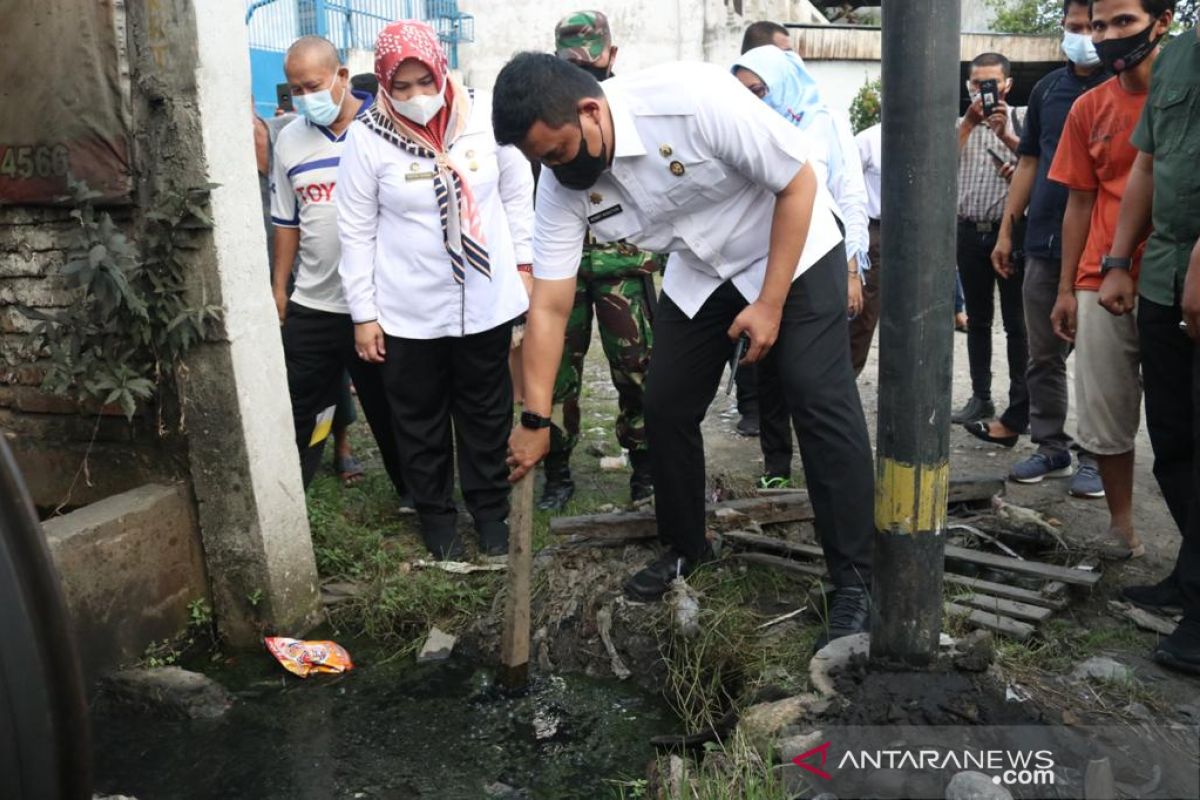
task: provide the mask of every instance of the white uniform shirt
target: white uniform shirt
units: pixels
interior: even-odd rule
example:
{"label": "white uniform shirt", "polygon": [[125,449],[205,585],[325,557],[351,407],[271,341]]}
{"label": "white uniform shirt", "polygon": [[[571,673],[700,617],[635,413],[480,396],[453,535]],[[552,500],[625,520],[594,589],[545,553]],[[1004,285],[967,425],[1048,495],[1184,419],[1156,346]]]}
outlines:
{"label": "white uniform shirt", "polygon": [[356,121],[350,128],[338,175],[337,212],[342,245],[341,276],[353,320],[357,323],[377,320],[387,335],[415,339],[459,337],[487,331],[526,312],[529,300],[515,266],[531,261],[533,179],[530,165],[516,148],[497,146],[491,124],[491,95],[476,91],[468,124],[449,150],[450,159],[467,178],[478,206],[491,269],[490,279],[468,265],[463,285],[454,280],[431,177],[435,160],[417,157],[390,143]]}
{"label": "white uniform shirt", "polygon": [[881,136],[882,128],[879,123],[860,132],[856,137],[863,174],[866,184],[868,201],[867,208],[870,219],[878,221],[881,217],[881,187],[882,143]]}
{"label": "white uniform shirt", "polygon": [[[271,215],[273,226],[300,229],[299,250],[292,301],[307,308],[339,314],[349,313],[338,272],[340,252],[336,210],[333,199],[339,162],[346,139],[346,130],[339,137],[326,127],[313,124],[303,117],[294,117],[280,131],[274,144],[271,190]],[[354,92],[364,102],[358,114],[363,115],[373,102],[371,95],[364,92]]]}
{"label": "white uniform shirt", "polygon": [[[602,242],[626,241],[650,252],[671,252],[664,278],[664,291],[691,318],[721,284],[729,279],[750,303],[757,299],[764,279],[775,195],[790,183],[809,157],[809,139],[750,93],[728,71],[708,64],[673,64],[611,78],[602,85],[614,122],[613,164],[589,191],[566,190],[547,168],[539,181],[534,252],[534,275],[546,279],[574,278],[587,229]],[[819,183],[807,241],[794,275],[800,275],[841,241],[828,191]]]}
{"label": "white uniform shirt", "polygon": [[811,158],[819,179],[828,189],[835,203],[835,211],[844,224],[847,258],[858,256],[858,266],[864,271],[869,269],[868,196],[858,152],[848,117],[844,114],[824,109],[818,111],[805,131],[813,143]]}

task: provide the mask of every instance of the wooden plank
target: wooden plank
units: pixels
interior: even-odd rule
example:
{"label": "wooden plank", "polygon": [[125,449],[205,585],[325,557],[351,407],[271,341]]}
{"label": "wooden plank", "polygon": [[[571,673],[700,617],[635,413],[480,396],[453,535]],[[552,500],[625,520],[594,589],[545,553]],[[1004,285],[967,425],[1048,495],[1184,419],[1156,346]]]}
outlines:
{"label": "wooden plank", "polygon": [[531,611],[532,535],[534,474],[531,469],[513,488],[511,509],[509,517],[510,527],[508,565],[508,585],[501,641],[501,682],[509,689],[521,688],[527,684],[530,655]]}
{"label": "wooden plank", "polygon": [[773,537],[742,531],[728,531],[721,534],[724,539],[735,544],[757,549],[821,559],[824,557],[823,551],[819,546],[792,542]]}
{"label": "wooden plank", "polygon": [[966,477],[951,478],[947,500],[948,504],[978,501],[990,501],[992,497],[1005,491],[1005,482],[1003,478],[991,477],[968,476]]}
{"label": "wooden plank", "polygon": [[944,583],[965,587],[981,593],[1016,601],[1044,607],[1055,610],[1061,610],[1067,606],[1067,602],[1062,599],[1045,596],[1035,591],[1005,584],[960,575],[947,571],[944,575]]}
{"label": "wooden plank", "polygon": [[[946,558],[1007,570],[1014,572],[1061,580],[1065,583],[1090,586],[1098,582],[1101,577],[1098,573],[1047,564],[1040,562],[1017,559],[954,546],[946,545],[945,550]],[[732,531],[722,534],[726,540],[747,547],[814,558],[823,558],[823,552],[819,546],[791,542],[773,537],[739,531]],[[1034,601],[1035,593],[1021,590],[1026,596],[1010,598],[1046,606],[1050,599],[1042,599],[1039,604]],[[991,583],[992,587],[1004,584]],[[1015,587],[1008,587],[1011,594]]]}
{"label": "wooden plank", "polygon": [[815,565],[761,553],[739,553],[734,556],[736,560],[752,564],[777,568],[812,577],[821,578],[827,574],[823,565]]}
{"label": "wooden plank", "polygon": [[[654,538],[657,534],[655,515],[651,510],[550,518],[550,533],[570,538],[561,543],[569,545],[620,543],[631,540]],[[743,498],[707,505],[707,522],[711,525],[721,522],[716,514],[719,509],[729,509],[749,517],[759,524],[767,524],[811,520],[813,515],[807,492],[800,491],[763,497]]]}
{"label": "wooden plank", "polygon": [[1052,580],[1057,580],[1068,584],[1093,587],[1100,581],[1101,575],[1097,572],[1092,572],[1029,560],[1021,560],[950,545],[945,545],[945,558]]}
{"label": "wooden plank", "polygon": [[1029,638],[1034,632],[1034,627],[1028,623],[1022,622],[997,614],[977,609],[973,609],[951,602],[945,602],[944,609],[948,615],[965,617],[970,624],[976,627],[994,631],[1022,641]]}
{"label": "wooden plank", "polygon": [[1053,610],[1043,607],[978,593],[954,597],[955,602],[978,609],[1003,615],[1016,619],[1037,623],[1041,622],[1053,615]]}

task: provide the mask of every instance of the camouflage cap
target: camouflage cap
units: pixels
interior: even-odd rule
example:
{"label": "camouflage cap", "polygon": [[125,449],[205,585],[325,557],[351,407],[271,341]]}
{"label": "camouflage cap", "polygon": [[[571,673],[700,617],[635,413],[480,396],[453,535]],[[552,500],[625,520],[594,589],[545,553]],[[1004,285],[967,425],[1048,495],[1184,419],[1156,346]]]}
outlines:
{"label": "camouflage cap", "polygon": [[577,11],[560,20],[555,29],[555,44],[557,57],[578,63],[591,64],[600,59],[611,45],[611,33],[606,16],[601,11]]}

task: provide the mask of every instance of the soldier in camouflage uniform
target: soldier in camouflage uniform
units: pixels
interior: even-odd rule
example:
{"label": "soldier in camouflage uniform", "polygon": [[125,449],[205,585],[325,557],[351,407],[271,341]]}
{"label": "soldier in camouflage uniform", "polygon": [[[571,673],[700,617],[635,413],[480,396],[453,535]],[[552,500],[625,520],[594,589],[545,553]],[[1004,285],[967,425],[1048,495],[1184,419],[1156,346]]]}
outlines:
{"label": "soldier in camouflage uniform", "polygon": [[[580,400],[584,359],[590,344],[593,315],[598,322],[601,340],[618,394],[619,414],[615,423],[619,444],[628,451],[632,468],[631,496],[634,501],[650,496],[653,492],[643,415],[643,388],[652,345],[651,323],[656,297],[652,277],[659,259],[625,244],[598,244],[589,235],[578,274],[575,301],[567,326],[565,346],[554,389],[554,425],[551,432],[551,450],[545,461],[546,485],[538,508],[560,510],[573,495],[574,487],[569,468],[570,455],[580,436]],[[603,80],[610,76],[616,51],[605,15],[595,10],[570,13],[555,27],[557,55]]]}

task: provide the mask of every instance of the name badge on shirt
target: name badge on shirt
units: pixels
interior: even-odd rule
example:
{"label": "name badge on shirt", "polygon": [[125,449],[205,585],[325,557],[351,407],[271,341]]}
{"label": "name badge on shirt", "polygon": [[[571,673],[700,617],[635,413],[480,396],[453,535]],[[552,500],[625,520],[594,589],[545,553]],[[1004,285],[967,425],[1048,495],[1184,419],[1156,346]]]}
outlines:
{"label": "name badge on shirt", "polygon": [[588,217],[588,222],[593,225],[623,212],[622,205],[619,204],[600,211]]}

